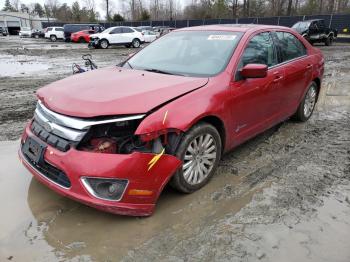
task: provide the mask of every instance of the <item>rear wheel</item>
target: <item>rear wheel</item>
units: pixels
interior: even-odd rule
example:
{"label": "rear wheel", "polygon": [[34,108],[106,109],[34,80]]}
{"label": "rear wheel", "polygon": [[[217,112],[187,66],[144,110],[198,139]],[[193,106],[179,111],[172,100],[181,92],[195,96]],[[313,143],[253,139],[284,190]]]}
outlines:
{"label": "rear wheel", "polygon": [[85,39],[82,37],[80,37],[78,41],[80,43],[86,43]]}
{"label": "rear wheel", "polygon": [[132,46],[135,48],[139,48],[141,44],[140,40],[138,39],[134,39],[132,42]]}
{"label": "rear wheel", "polygon": [[318,89],[316,82],[312,82],[304,98],[300,104],[294,116],[295,119],[301,122],[304,122],[308,120],[311,116],[314,110],[316,103],[317,99]]}
{"label": "rear wheel", "polygon": [[52,42],[56,42],[57,41],[57,37],[55,35],[51,35],[50,38],[50,39]]}
{"label": "rear wheel", "polygon": [[178,170],[172,178],[170,185],[179,191],[186,193],[190,193],[195,191],[206,185],[213,175],[218,165],[221,155],[221,139],[219,133],[212,125],[205,123],[200,123],[191,128],[184,136],[177,150],[176,155],[183,163],[182,168]]}
{"label": "rear wheel", "polygon": [[108,41],[104,39],[103,38],[100,42],[100,47],[103,49],[107,49],[109,45]]}

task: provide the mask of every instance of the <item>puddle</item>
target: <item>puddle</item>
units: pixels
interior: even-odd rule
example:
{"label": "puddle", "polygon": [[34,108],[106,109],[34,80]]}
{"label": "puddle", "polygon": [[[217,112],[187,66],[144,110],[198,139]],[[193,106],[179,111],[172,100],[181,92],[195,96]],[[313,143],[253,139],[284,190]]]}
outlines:
{"label": "puddle", "polygon": [[43,261],[50,260],[82,259],[104,261],[109,259],[114,261],[126,255],[128,251],[150,239],[165,230],[169,229],[178,236],[190,231],[191,228],[205,225],[224,215],[228,212],[227,205],[229,201],[230,212],[237,212],[250,201],[253,191],[236,199],[228,197],[219,201],[215,200],[215,191],[225,187],[226,183],[231,183],[231,187],[226,187],[227,194],[231,194],[240,182],[240,178],[236,176],[228,177],[224,174],[212,180],[210,184],[201,190],[191,195],[178,193],[170,188],[166,189],[161,196],[154,215],[148,218],[143,218],[120,216],[104,213],[60,196],[35,180],[31,175],[19,162],[17,155],[18,141],[11,142],[0,142],[0,163],[6,163],[0,173],[0,197],[12,200],[2,204],[2,216],[0,226],[0,262],[13,255],[14,261],[36,260]]}
{"label": "puddle", "polygon": [[43,63],[41,63],[21,57],[1,56],[0,57],[0,77],[16,76],[31,75],[31,73],[46,70],[49,68],[49,64]]}

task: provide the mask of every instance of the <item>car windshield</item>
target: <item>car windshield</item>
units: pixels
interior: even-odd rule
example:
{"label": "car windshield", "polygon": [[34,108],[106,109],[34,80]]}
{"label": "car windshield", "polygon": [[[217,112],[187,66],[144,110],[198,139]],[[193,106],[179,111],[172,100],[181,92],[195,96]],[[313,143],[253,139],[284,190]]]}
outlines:
{"label": "car windshield", "polygon": [[162,37],[139,52],[125,63],[124,66],[136,69],[178,75],[206,77],[212,76],[217,74],[224,70],[229,61],[238,42],[241,37],[242,33],[237,32],[215,31],[180,31],[171,33]]}
{"label": "car windshield", "polygon": [[310,25],[310,22],[299,22],[295,24],[295,26],[294,24],[292,28],[298,31],[299,32],[300,32],[304,31],[308,29]]}

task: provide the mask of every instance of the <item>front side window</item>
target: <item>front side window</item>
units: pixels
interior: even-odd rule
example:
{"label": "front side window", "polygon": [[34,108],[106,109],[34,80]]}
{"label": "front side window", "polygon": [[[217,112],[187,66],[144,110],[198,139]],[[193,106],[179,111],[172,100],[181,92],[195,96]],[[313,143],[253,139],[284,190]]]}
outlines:
{"label": "front side window", "polygon": [[243,54],[238,68],[241,68],[248,64],[263,64],[269,67],[276,65],[278,62],[276,51],[273,40],[269,32],[264,32],[259,34],[258,34],[252,38],[245,49]]}
{"label": "front side window", "polygon": [[282,62],[283,62],[297,58],[306,55],[306,49],[304,45],[292,34],[288,32],[276,32],[277,37],[279,41],[279,44],[282,58]]}
{"label": "front side window", "polygon": [[109,33],[112,34],[118,34],[122,33],[122,28],[118,27],[119,28],[115,28]]}
{"label": "front side window", "polygon": [[215,75],[223,71],[226,67],[242,35],[240,32],[218,31],[181,31],[174,32],[164,36],[143,49],[125,63],[124,67],[131,67],[135,69],[144,70],[161,71],[165,73],[189,76],[207,77]]}
{"label": "front side window", "polygon": [[64,31],[63,28],[56,28],[55,31]]}

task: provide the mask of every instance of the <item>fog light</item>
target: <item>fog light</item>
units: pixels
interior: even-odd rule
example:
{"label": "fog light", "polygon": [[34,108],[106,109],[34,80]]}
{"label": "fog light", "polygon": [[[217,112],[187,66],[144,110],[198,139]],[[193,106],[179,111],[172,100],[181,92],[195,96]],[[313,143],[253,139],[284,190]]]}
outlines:
{"label": "fog light", "polygon": [[128,181],[126,180],[118,179],[96,178],[86,177],[81,178],[83,184],[89,193],[97,198],[105,200],[109,200],[116,201],[120,200],[123,195],[125,190],[128,183]]}

